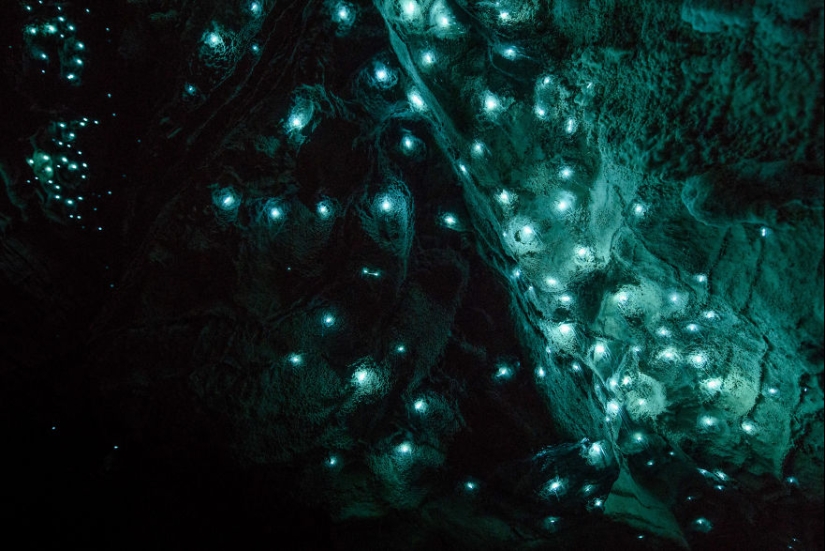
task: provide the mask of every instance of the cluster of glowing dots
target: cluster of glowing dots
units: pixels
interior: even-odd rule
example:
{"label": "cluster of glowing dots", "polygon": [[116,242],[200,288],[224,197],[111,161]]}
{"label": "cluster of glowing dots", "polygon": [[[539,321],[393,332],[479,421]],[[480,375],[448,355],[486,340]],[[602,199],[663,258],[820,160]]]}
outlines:
{"label": "cluster of glowing dots", "polygon": [[[91,123],[100,124],[97,120],[91,121],[87,118],[78,121],[53,123],[49,131],[51,135],[50,143],[47,147],[50,152],[37,151],[26,161],[34,173],[33,178],[27,182],[38,181],[50,199],[68,208],[68,218],[83,221],[83,215],[77,212],[77,208],[86,198],[78,192],[88,179],[89,164],[82,160],[83,151],[76,148],[77,132]],[[97,207],[92,207],[92,211],[98,211]]]}
{"label": "cluster of glowing dots", "polygon": [[[85,49],[85,45],[75,39],[76,26],[63,15],[61,6],[55,6],[59,14],[52,20],[37,24],[27,25],[24,29],[24,35],[33,58],[43,62],[49,62],[52,58],[45,50],[52,47],[55,41],[60,41],[60,53],[55,56],[60,62],[61,75],[68,81],[75,83],[79,83],[80,73],[85,64],[84,60],[81,56]],[[32,12],[33,8],[30,4],[25,6],[26,12]],[[41,73],[46,74],[46,69],[42,68]]]}

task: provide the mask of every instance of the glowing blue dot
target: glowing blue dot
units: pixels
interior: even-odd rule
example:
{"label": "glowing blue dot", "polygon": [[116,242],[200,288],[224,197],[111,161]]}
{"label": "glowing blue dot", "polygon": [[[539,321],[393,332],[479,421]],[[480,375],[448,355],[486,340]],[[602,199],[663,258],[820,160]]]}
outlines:
{"label": "glowing blue dot", "polygon": [[319,216],[323,219],[329,218],[332,214],[332,208],[330,204],[326,201],[322,201],[317,204],[316,211]]}
{"label": "glowing blue dot", "polygon": [[376,68],[375,75],[376,79],[380,82],[385,82],[389,79],[389,74],[387,68],[383,66],[379,66]]}
{"label": "glowing blue dot", "polygon": [[500,102],[498,98],[494,95],[490,93],[485,95],[483,100],[483,104],[486,111],[489,112],[496,110],[500,107]]}
{"label": "glowing blue dot", "polygon": [[408,94],[408,98],[413,108],[417,110],[423,110],[426,106],[426,104],[418,91],[413,90]]}
{"label": "glowing blue dot", "polygon": [[416,16],[420,9],[418,3],[413,0],[405,0],[402,5],[402,10],[404,15],[408,20]]}

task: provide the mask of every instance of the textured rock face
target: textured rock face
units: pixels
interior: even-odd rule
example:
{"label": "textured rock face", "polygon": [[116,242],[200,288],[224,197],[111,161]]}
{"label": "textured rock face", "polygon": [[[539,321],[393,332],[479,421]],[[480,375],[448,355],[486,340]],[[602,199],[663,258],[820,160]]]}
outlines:
{"label": "textured rock face", "polygon": [[[738,537],[743,545],[821,544],[816,522],[823,502],[823,8],[811,2],[574,2],[475,3],[407,0],[398,3],[128,2],[127,17],[104,12],[87,26],[118,20],[116,48],[104,32],[90,46],[113,50],[97,64],[131,77],[116,90],[122,126],[107,112],[100,132],[84,138],[88,119],[60,126],[107,90],[92,68],[77,71],[77,39],[62,45],[60,78],[71,108],[38,90],[30,64],[46,50],[47,12],[19,15],[24,63],[11,62],[18,102],[35,106],[17,150],[0,160],[7,195],[0,206],[8,326],[18,321],[24,354],[6,351],[8,388],[24,389],[59,372],[55,359],[73,358],[77,371],[60,373],[54,417],[73,418],[78,407],[132,450],[130,460],[107,456],[101,468],[117,480],[142,477],[138,457],[162,471],[200,465],[207,480],[227,472],[276,496],[279,509],[298,502],[336,521],[339,548],[499,548],[635,546],[717,548]],[[69,131],[100,165],[72,165]],[[88,237],[100,210],[107,238]],[[61,233],[78,252],[71,256],[53,245]],[[123,172],[114,203],[104,193]],[[34,390],[9,403],[18,408]]]}

